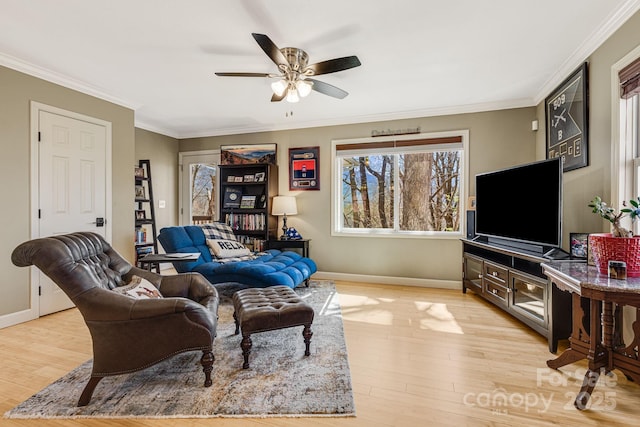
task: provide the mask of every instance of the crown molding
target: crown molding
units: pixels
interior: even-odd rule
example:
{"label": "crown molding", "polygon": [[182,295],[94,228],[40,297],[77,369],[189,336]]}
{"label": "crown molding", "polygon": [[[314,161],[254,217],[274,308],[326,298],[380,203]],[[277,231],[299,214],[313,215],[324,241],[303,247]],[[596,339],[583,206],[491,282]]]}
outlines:
{"label": "crown molding", "polygon": [[39,66],[30,63],[1,52],[0,53],[0,65],[55,84],[110,102],[135,111],[141,105],[110,95],[97,87],[87,83]]}
{"label": "crown molding", "polygon": [[533,99],[520,99],[476,104],[451,106],[399,112],[344,117],[302,122],[298,122],[294,125],[259,126],[245,127],[220,128],[210,129],[192,133],[179,134],[176,138],[183,139],[244,134],[302,129],[320,127],[325,127],[396,120],[412,119],[450,115],[466,114],[509,109],[531,107],[536,105]]}
{"label": "crown molding", "polygon": [[166,128],[152,124],[136,118],[134,121],[134,127],[138,128],[159,134],[170,137],[175,139],[179,139],[180,135],[173,130],[168,128]]}
{"label": "crown molding", "polygon": [[536,105],[544,101],[545,98],[574,71],[623,25],[624,23],[640,9],[640,0],[627,0],[622,6],[615,11],[605,20],[603,25],[593,32],[559,68],[546,82],[542,87],[534,99]]}

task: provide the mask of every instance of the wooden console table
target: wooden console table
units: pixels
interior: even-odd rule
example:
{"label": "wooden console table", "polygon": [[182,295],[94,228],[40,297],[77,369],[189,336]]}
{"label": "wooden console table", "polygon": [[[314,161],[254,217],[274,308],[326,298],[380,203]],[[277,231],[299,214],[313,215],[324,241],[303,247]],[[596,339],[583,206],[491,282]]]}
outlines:
{"label": "wooden console table", "polygon": [[[629,278],[625,280],[611,279],[599,273],[596,267],[590,266],[583,262],[561,262],[542,263],[543,272],[558,289],[572,294],[572,333],[569,339],[570,347],[555,359],[546,362],[550,368],[556,369],[583,359],[588,360],[588,369],[574,404],[580,410],[585,409],[602,370],[607,372],[617,368],[636,383],[640,383],[640,361],[638,353],[640,346],[640,278]],[[622,308],[625,304],[636,308],[636,318],[632,326],[634,337],[629,345],[625,346],[622,335]]]}

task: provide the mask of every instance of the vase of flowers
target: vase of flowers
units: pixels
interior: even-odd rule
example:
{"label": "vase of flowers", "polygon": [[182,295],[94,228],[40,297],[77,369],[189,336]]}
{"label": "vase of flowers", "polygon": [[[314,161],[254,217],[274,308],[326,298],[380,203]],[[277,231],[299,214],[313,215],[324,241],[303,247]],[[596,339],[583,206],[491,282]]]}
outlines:
{"label": "vase of flowers", "polygon": [[632,232],[621,225],[621,220],[629,215],[633,223],[640,215],[640,197],[623,203],[623,208],[618,211],[606,204],[600,197],[596,196],[588,206],[592,208],[592,212],[597,214],[612,224],[612,233],[597,233],[589,235],[589,242],[595,263],[601,274],[608,274],[609,266],[609,261],[621,261],[626,263],[627,277],[640,277],[640,236],[634,236]]}

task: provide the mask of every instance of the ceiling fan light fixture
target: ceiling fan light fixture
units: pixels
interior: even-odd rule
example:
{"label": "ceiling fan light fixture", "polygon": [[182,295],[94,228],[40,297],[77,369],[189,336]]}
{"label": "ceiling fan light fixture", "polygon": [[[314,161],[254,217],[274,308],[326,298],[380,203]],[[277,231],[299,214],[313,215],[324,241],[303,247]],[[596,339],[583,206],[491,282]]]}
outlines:
{"label": "ceiling fan light fixture", "polygon": [[292,85],[289,89],[287,93],[286,100],[290,103],[295,103],[299,102],[300,96],[299,98],[298,91],[294,88],[296,87]]}
{"label": "ceiling fan light fixture", "polygon": [[288,86],[286,81],[282,79],[271,84],[271,87],[275,95],[280,96],[278,97],[283,96],[284,93]]}
{"label": "ceiling fan light fixture", "polygon": [[309,95],[312,89],[312,83],[304,80],[298,80],[296,83],[296,88],[298,93],[300,97],[305,97]]}

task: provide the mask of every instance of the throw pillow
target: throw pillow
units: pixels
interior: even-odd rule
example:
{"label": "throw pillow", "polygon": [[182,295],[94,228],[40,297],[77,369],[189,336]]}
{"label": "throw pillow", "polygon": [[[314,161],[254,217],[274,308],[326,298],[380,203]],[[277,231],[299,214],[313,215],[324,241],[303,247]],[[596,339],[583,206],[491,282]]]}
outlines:
{"label": "throw pillow", "polygon": [[112,291],[138,299],[158,299],[163,297],[155,286],[147,280],[141,277],[134,275],[131,280],[127,285],[116,288]]}
{"label": "throw pillow", "polygon": [[234,240],[210,239],[206,241],[209,247],[212,254],[218,258],[222,258],[237,257],[251,254],[250,253],[250,250],[242,244]]}
{"label": "throw pillow", "polygon": [[200,226],[205,236],[205,239],[213,239],[236,240],[235,234],[230,226],[224,223],[219,223],[215,222],[217,223],[204,224]]}

